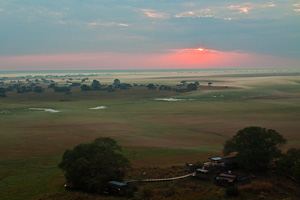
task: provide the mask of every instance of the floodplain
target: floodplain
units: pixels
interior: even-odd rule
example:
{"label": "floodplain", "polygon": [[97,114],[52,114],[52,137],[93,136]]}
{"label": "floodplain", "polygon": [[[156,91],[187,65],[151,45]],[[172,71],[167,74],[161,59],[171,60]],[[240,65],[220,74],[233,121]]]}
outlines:
{"label": "floodplain", "polygon": [[[284,149],[292,147],[300,148],[300,69],[268,69],[264,70],[193,70],[102,72],[84,73],[79,76],[75,73],[56,73],[51,79],[59,85],[69,85],[73,82],[81,82],[82,77],[89,77],[85,84],[91,84],[92,80],[97,80],[104,85],[111,85],[115,79],[135,86],[125,90],[111,92],[103,91],[81,91],[80,87],[72,87],[70,93],[54,92],[52,88],[47,88],[50,83],[39,83],[45,90],[41,93],[28,92],[26,93],[6,92],[6,97],[0,98],[0,191],[2,199],[33,199],[41,195],[62,192],[65,181],[63,174],[57,166],[66,150],[72,148],[78,144],[92,141],[98,137],[111,137],[117,140],[134,167],[167,167],[185,164],[189,162],[204,161],[213,156],[222,156],[223,143],[239,130],[249,126],[259,126],[275,130],[284,136],[288,142]],[[198,90],[182,93],[158,89],[150,90],[146,86],[151,83],[155,85],[166,85],[174,87],[183,81],[190,83],[199,82]],[[37,72],[33,74],[22,72],[7,74],[0,73],[0,77],[6,77],[0,87],[5,87],[12,81],[23,82],[27,79],[34,80],[33,76],[46,76],[50,73]],[[32,78],[25,78],[28,74]]]}

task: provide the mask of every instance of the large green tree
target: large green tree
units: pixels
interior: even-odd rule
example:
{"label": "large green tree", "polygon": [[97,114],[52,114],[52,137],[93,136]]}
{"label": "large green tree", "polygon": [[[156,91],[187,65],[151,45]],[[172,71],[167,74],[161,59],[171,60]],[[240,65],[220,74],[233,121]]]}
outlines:
{"label": "large green tree", "polygon": [[263,169],[274,159],[278,158],[282,155],[280,147],[287,141],[277,132],[275,130],[258,127],[246,127],[235,134],[232,138],[227,140],[224,145],[223,153],[225,156],[231,153],[236,153],[237,160],[241,166],[249,170]]}
{"label": "large green tree", "polygon": [[73,187],[89,192],[96,192],[102,189],[106,186],[107,182],[113,180],[117,181],[121,181],[124,176],[124,172],[130,165],[128,159],[121,154],[121,148],[116,141],[110,138],[96,138],[93,142],[85,144],[80,144],[75,146],[73,150],[68,150],[64,153],[63,158],[59,166],[65,173],[65,177],[69,185],[70,183]]}

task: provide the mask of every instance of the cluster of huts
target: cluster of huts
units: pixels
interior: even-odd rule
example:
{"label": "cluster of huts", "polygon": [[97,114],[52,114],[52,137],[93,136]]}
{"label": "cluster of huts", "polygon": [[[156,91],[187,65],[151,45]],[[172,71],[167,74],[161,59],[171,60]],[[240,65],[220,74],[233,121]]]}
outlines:
{"label": "cluster of huts", "polygon": [[217,157],[211,157],[209,162],[204,162],[202,168],[199,168],[195,169],[195,165],[191,164],[187,164],[191,170],[195,171],[194,176],[194,177],[204,179],[208,179],[213,175],[215,175],[214,180],[214,184],[218,185],[219,186],[228,187],[232,186],[243,185],[248,183],[251,182],[252,178],[254,178],[253,174],[242,175],[234,174],[231,171],[238,168],[238,164],[236,160],[236,157],[225,158]]}
{"label": "cluster of huts", "polygon": [[[201,168],[196,168],[196,164],[186,164],[190,171],[193,172],[193,177],[206,180],[210,179],[214,176],[213,180],[216,185],[224,187],[243,185],[251,182],[254,177],[254,174],[240,175],[232,173],[232,170],[238,169],[238,163],[235,157],[224,158],[220,157],[211,157],[208,162],[204,162]],[[116,195],[124,195],[128,187],[126,183],[119,182],[115,181],[110,181],[108,184],[108,193]]]}

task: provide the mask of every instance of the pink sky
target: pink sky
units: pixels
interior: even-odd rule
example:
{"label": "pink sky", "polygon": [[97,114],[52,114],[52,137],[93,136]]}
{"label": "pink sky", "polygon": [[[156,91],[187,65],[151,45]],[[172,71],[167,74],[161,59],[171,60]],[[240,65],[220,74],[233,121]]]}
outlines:
{"label": "pink sky", "polygon": [[38,55],[5,56],[0,57],[0,71],[29,70],[109,70],[132,69],[175,69],[218,68],[256,68],[291,67],[295,67],[300,66],[300,61],[295,59],[284,58],[272,56],[241,52],[218,51],[209,49],[205,49],[202,51],[195,49],[178,49],[160,53],[143,53],[139,54],[133,53],[118,53],[108,52],[104,53],[60,54]]}

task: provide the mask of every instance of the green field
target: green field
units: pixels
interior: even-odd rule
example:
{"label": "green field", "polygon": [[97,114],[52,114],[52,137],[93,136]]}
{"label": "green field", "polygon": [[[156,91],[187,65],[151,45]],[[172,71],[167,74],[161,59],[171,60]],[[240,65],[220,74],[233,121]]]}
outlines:
{"label": "green field", "polygon": [[[93,91],[83,92],[74,87],[71,94],[58,93],[49,88],[40,94],[31,92],[25,93],[7,92],[7,97],[0,99],[0,199],[34,199],[41,195],[59,192],[63,192],[64,176],[57,166],[65,150],[69,149],[80,143],[89,142],[98,137],[111,137],[117,140],[123,148],[125,154],[131,161],[134,167],[168,167],[174,165],[183,165],[187,162],[203,161],[212,156],[221,155],[223,143],[241,129],[248,126],[259,126],[276,130],[286,138],[288,142],[284,149],[292,147],[300,148],[300,72],[296,69],[290,70],[222,70],[154,72],[132,72],[100,73],[89,80],[97,79],[103,84],[111,84],[116,77],[126,83],[144,85],[150,83],[174,86],[184,80],[188,82],[199,81],[200,85],[197,91],[182,93],[171,91],[148,90],[145,86],[138,86],[125,90],[112,92],[100,91]],[[61,111],[54,113],[31,109],[34,108],[46,108]],[[9,80],[16,80],[20,74],[9,74]],[[64,85],[66,80],[59,78],[54,80]],[[181,99],[178,101],[164,101],[163,98]],[[104,105],[106,109],[89,109]],[[208,87],[207,82],[213,82],[212,86]],[[3,83],[8,85],[8,80]]]}

